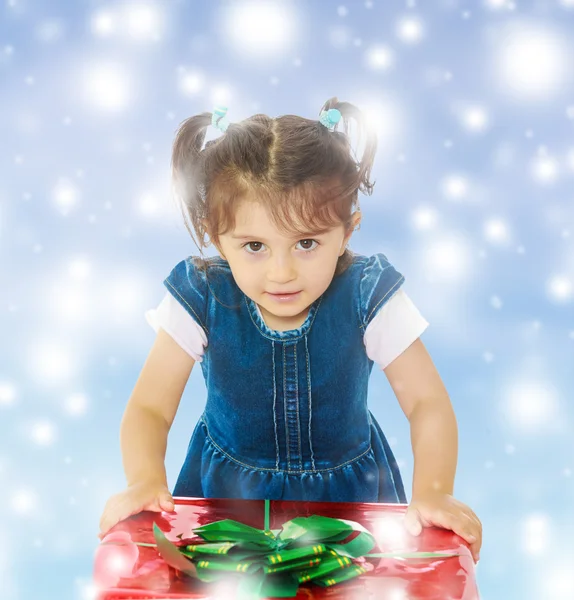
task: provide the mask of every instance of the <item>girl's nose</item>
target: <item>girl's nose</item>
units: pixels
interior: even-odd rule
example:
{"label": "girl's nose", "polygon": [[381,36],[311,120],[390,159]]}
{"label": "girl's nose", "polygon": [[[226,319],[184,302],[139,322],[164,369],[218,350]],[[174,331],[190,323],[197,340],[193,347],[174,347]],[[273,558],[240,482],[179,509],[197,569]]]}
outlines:
{"label": "girl's nose", "polygon": [[275,283],[285,283],[293,280],[297,276],[291,260],[287,258],[283,258],[279,257],[279,258],[272,260],[270,266],[268,273],[268,279]]}

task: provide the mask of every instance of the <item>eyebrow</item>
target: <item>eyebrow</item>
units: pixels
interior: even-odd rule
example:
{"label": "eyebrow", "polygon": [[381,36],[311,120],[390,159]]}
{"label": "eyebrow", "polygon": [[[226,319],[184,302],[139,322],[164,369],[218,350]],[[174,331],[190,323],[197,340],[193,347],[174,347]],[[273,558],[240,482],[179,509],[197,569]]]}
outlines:
{"label": "eyebrow", "polygon": [[[319,230],[311,232],[307,232],[299,234],[292,236],[292,239],[305,239],[309,237],[313,237],[322,235],[328,233],[329,229]],[[259,236],[253,235],[237,234],[233,234],[230,236],[234,239],[241,239],[239,240],[249,239],[253,240],[255,239],[259,240],[266,241],[265,239]]]}

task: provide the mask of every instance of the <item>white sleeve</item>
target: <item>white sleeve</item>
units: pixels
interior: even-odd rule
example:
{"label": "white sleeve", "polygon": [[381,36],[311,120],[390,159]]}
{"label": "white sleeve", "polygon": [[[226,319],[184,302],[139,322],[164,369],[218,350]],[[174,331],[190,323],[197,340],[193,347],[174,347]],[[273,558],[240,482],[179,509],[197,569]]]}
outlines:
{"label": "white sleeve", "polygon": [[392,297],[379,311],[367,327],[364,336],[364,342],[368,357],[380,366],[381,370],[386,368],[393,360],[401,354],[422,334],[429,324],[420,313],[412,301],[403,290],[399,289]]}
{"label": "white sleeve", "polygon": [[201,363],[205,345],[207,345],[207,338],[203,329],[173,296],[170,292],[166,292],[166,294],[156,309],[151,309],[145,312],[145,318],[149,325],[157,332],[160,327],[166,331],[192,358]]}

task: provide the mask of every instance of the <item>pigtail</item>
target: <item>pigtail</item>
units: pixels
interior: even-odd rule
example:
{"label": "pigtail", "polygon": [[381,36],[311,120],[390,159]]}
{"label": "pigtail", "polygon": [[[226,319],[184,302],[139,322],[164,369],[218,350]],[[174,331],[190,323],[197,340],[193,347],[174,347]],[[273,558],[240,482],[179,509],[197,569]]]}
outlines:
{"label": "pigtail", "polygon": [[[172,183],[174,195],[181,212],[185,226],[200,253],[205,245],[205,228],[203,223],[206,211],[206,200],[201,177],[203,158],[201,154],[204,141],[207,133],[207,128],[211,125],[212,113],[205,112],[189,118],[182,122],[176,133],[172,149],[171,166]],[[199,238],[197,241],[194,230]]]}
{"label": "pigtail", "polygon": [[206,112],[201,114],[191,117],[182,122],[177,131],[175,137],[172,150],[171,165],[171,170],[172,178],[177,187],[177,190],[185,200],[191,183],[197,179],[197,174],[201,160],[200,154],[207,132],[207,128],[211,123],[211,113]]}
{"label": "pigtail", "polygon": [[231,306],[224,303],[219,299],[211,285],[208,271],[212,259],[203,255],[203,248],[210,246],[211,240],[206,240],[206,222],[209,216],[207,190],[211,174],[206,161],[211,151],[210,147],[220,142],[223,136],[208,142],[203,147],[208,127],[212,125],[212,113],[205,112],[189,118],[182,122],[176,133],[172,149],[171,166],[172,184],[175,199],[180,209],[186,229],[198,249],[200,257],[193,257],[194,263],[205,274],[206,282],[211,294],[224,306],[228,308],[236,308],[240,306]]}
{"label": "pigtail", "polygon": [[[341,112],[342,120],[344,127],[344,132],[350,147],[351,120],[354,120],[357,126],[358,139],[357,146],[365,139],[365,146],[360,161],[356,161],[357,167],[357,172],[356,189],[367,195],[371,195],[376,181],[370,182],[369,178],[371,173],[377,148],[377,139],[376,134],[373,128],[368,126],[363,112],[353,104],[346,102],[339,102],[337,97],[331,97],[323,106],[321,111],[333,108],[337,109]],[[338,123],[335,129],[337,133]]]}

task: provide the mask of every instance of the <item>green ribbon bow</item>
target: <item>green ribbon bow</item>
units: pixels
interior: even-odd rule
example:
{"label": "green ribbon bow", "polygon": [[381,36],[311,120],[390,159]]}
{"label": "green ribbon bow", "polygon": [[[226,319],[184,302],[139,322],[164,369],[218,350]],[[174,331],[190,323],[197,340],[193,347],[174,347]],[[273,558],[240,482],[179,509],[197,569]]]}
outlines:
{"label": "green ribbon bow", "polygon": [[[296,596],[300,584],[310,581],[322,587],[328,587],[361,575],[367,571],[363,566],[351,560],[362,557],[419,558],[452,557],[460,553],[416,552],[367,554],[375,545],[375,539],[363,526],[356,522],[315,515],[308,517],[298,517],[284,523],[281,530],[269,530],[269,501],[265,500],[265,530],[260,530],[236,521],[226,519],[193,529],[194,533],[203,539],[205,543],[177,546],[168,540],[155,523],[153,529],[158,551],[167,564],[189,576],[206,583],[222,581],[232,576],[239,576],[238,597],[242,599],[266,597],[276,597],[287,598]],[[351,541],[344,541],[356,532]]]}

